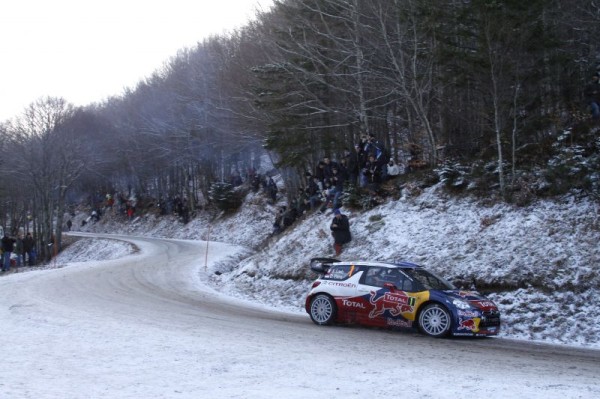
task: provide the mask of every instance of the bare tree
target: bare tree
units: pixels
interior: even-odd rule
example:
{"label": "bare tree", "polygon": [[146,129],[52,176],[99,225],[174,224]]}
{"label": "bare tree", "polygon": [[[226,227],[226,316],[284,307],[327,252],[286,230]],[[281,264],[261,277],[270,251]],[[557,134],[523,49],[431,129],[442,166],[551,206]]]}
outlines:
{"label": "bare tree", "polygon": [[14,155],[11,167],[13,178],[17,179],[30,189],[34,203],[33,215],[39,220],[37,236],[40,245],[41,257],[48,260],[54,250],[59,250],[61,245],[62,221],[66,192],[82,171],[85,161],[77,156],[81,155],[79,140],[75,131],[67,126],[74,114],[75,108],[63,99],[47,97],[32,103],[25,111],[22,117],[17,119],[14,129],[10,132]]}

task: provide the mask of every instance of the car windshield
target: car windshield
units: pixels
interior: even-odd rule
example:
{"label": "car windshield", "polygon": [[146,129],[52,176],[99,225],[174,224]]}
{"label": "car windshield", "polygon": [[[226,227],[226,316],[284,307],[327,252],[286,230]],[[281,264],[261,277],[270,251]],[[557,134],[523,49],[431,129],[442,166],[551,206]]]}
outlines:
{"label": "car windshield", "polygon": [[[415,268],[413,269],[403,269],[403,271],[407,276],[413,280],[413,284],[417,285],[422,287],[422,290],[453,290],[457,288],[447,281],[440,277],[424,269],[420,268]],[[418,289],[420,287],[414,287]]]}

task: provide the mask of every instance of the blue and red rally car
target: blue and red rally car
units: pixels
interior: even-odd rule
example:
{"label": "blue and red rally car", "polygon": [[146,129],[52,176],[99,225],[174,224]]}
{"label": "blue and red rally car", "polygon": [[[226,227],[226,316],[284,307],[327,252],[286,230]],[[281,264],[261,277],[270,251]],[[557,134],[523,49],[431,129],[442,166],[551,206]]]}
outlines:
{"label": "blue and red rally car", "polygon": [[404,262],[395,263],[373,262],[351,262],[325,258],[313,258],[311,262],[311,269],[321,275],[313,284],[306,299],[305,307],[314,323],[319,325],[342,324],[354,324],[401,329],[406,328],[416,328],[425,334],[433,337],[454,336],[489,336],[498,335],[500,328],[500,314],[496,305],[490,300],[474,291],[460,290],[442,278],[415,264]]}

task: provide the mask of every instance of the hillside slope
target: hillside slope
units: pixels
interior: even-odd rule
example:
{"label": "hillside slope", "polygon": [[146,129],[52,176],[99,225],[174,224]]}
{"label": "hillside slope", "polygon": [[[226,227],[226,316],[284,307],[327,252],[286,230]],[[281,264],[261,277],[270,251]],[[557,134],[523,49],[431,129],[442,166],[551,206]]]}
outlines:
{"label": "hillside slope", "polygon": [[[541,201],[527,207],[516,207],[505,204],[483,205],[471,199],[449,197],[437,186],[429,188],[414,196],[405,196],[396,201],[390,201],[367,212],[344,211],[350,218],[353,240],[344,250],[341,259],[372,260],[405,260],[422,264],[465,288],[475,282],[477,288],[499,304],[503,317],[502,336],[522,339],[600,347],[600,319],[594,316],[600,305],[600,251],[598,247],[600,228],[596,205],[588,199],[564,198],[552,201]],[[261,194],[248,194],[241,210],[234,215],[212,218],[204,214],[184,225],[171,217],[141,216],[130,222],[120,217],[106,217],[97,223],[82,228],[87,231],[139,234],[164,237],[221,241],[247,246],[248,251],[217,266],[211,281],[220,289],[234,295],[252,298],[263,303],[291,308],[303,313],[304,296],[314,276],[308,268],[308,260],[314,256],[333,256],[332,240],[328,228],[333,216],[314,213],[307,215],[278,236],[270,237],[275,209]]]}

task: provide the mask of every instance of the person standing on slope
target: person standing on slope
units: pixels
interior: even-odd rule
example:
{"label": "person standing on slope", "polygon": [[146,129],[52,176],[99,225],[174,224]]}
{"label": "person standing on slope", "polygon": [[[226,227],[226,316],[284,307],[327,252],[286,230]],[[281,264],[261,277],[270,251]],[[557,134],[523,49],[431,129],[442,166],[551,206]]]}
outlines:
{"label": "person standing on slope", "polygon": [[341,213],[340,209],[335,209],[334,213],[334,217],[330,227],[334,239],[334,243],[335,255],[338,256],[341,254],[343,245],[351,241],[351,235],[350,230],[349,221],[347,216]]}

